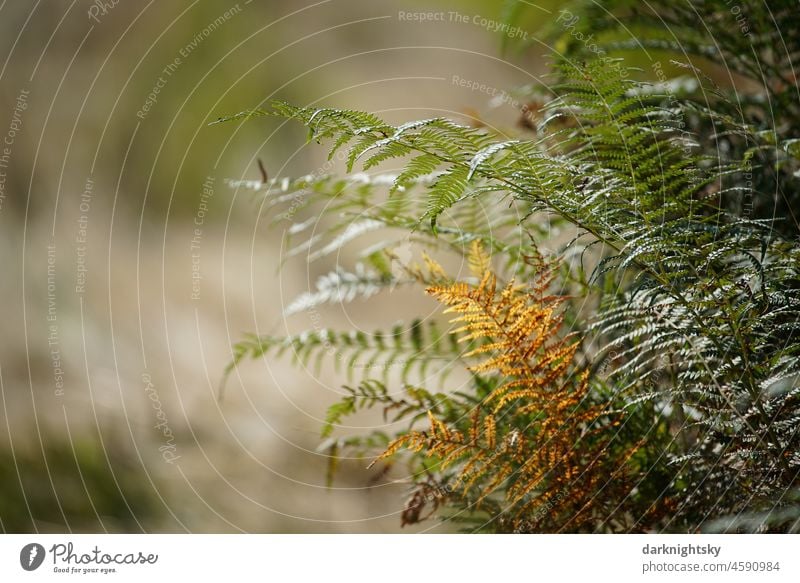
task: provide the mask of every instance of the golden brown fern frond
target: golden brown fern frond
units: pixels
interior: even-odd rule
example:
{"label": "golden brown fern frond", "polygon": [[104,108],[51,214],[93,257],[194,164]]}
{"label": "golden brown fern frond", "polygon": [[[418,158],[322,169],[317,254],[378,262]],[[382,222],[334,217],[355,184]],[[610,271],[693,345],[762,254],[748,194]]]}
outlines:
{"label": "golden brown fern frond", "polygon": [[455,282],[430,287],[427,291],[448,307],[446,312],[457,314],[453,320],[459,341],[477,345],[465,356],[478,360],[471,370],[478,375],[493,375],[501,380],[459,428],[449,426],[429,413],[430,430],[409,432],[390,444],[380,460],[405,447],[437,461],[440,469],[454,471],[453,488],[479,506],[489,497],[501,500],[505,513],[517,529],[543,531],[586,529],[596,520],[600,507],[625,495],[624,479],[609,480],[620,474],[632,451],[612,457],[607,446],[614,423],[604,405],[590,403],[588,372],[577,372],[574,359],[578,344],[574,337],[561,335],[562,318],[558,308],[564,299],[546,294],[553,273],[545,268],[535,282],[524,287],[511,282],[499,288],[496,275],[487,269],[476,286]]}

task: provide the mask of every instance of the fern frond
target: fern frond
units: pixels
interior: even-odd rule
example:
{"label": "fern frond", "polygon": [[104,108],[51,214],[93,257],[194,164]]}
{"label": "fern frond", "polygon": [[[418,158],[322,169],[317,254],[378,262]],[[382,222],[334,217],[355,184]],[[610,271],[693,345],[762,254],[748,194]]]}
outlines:
{"label": "fern frond", "polygon": [[[460,282],[432,287],[427,291],[458,315],[453,322],[462,325],[454,331],[459,340],[478,343],[466,357],[481,357],[483,361],[471,367],[474,372],[497,374],[504,381],[489,393],[471,415],[451,426],[429,413],[429,431],[412,431],[397,438],[378,459],[386,459],[406,448],[437,460],[438,472],[454,468],[453,484],[461,497],[476,492],[476,507],[500,494],[505,502],[504,514],[519,522],[539,514],[538,510],[553,488],[569,488],[571,493],[563,497],[558,508],[537,527],[555,529],[559,521],[575,523],[570,527],[582,529],[599,510],[596,494],[601,487],[606,503],[615,490],[604,478],[610,473],[626,474],[625,462],[609,455],[608,444],[611,437],[601,427],[612,427],[604,418],[608,417],[607,404],[592,403],[588,396],[588,375],[574,370],[575,342],[559,336],[561,318],[555,312],[562,299],[546,294],[553,272],[545,272],[526,290],[512,283],[498,290],[496,275],[487,270],[476,287]],[[622,501],[624,487],[616,491]],[[628,449],[625,460],[634,452]]]}
{"label": "fern frond", "polygon": [[339,267],[334,271],[319,277],[315,285],[314,291],[304,293],[299,296],[284,309],[284,315],[288,316],[299,312],[311,310],[325,304],[338,304],[350,302],[357,298],[366,299],[376,294],[383,288],[396,282],[365,267],[362,263],[357,263],[354,272],[349,272]]}
{"label": "fern frond", "polygon": [[277,357],[287,354],[298,363],[307,366],[314,364],[318,372],[325,356],[331,357],[337,369],[342,363],[346,363],[348,376],[360,371],[361,378],[367,378],[378,370],[386,381],[392,371],[396,371],[404,382],[413,374],[426,379],[431,365],[437,365],[436,375],[443,381],[452,370],[453,363],[462,357],[463,350],[450,335],[445,334],[434,320],[414,320],[408,324],[396,323],[390,331],[376,331],[370,334],[358,331],[340,332],[328,329],[311,330],[292,336],[282,337],[250,335],[233,346],[233,359],[226,369],[227,375],[245,359],[256,359],[271,355]]}

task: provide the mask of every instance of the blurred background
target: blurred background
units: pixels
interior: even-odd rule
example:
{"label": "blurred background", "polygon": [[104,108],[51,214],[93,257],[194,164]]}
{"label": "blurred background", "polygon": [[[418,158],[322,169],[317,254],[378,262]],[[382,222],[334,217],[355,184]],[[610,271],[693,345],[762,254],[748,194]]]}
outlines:
{"label": "blurred background", "polygon": [[[503,125],[519,117],[518,105],[491,95],[536,81],[545,68],[546,45],[521,55],[501,53],[502,32],[490,30],[501,14],[497,1],[328,0],[30,1],[1,1],[0,9],[0,226],[3,230],[0,359],[0,530],[7,532],[399,532],[405,485],[375,481],[363,461],[344,463],[331,489],[325,483],[326,459],[316,452],[326,407],[337,400],[344,377],[325,367],[319,375],[276,358],[244,363],[228,381],[223,401],[216,399],[232,345],[246,332],[284,334],[312,327],[306,314],[282,318],[282,307],[334,264],[290,261],[278,272],[283,232],[270,223],[256,197],[230,188],[225,180],[260,179],[259,158],[272,176],[296,176],[320,171],[327,150],[305,144],[305,129],[270,118],[209,126],[217,118],[281,99],[300,105],[329,105],[376,111],[393,123],[439,115],[462,119],[484,114]],[[417,296],[397,293],[388,305],[380,299],[322,313],[317,325],[338,328],[389,326],[408,308],[420,308]],[[553,1],[535,7],[542,21],[553,20]],[[444,19],[419,21],[405,13],[444,13]],[[416,530],[436,530],[432,522]]]}

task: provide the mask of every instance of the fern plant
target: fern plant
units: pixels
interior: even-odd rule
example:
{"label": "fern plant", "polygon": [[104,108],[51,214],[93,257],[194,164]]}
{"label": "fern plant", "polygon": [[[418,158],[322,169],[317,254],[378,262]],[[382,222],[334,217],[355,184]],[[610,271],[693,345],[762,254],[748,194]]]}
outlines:
{"label": "fern plant", "polygon": [[[390,349],[380,332],[372,337],[317,331],[289,339],[251,338],[236,347],[233,366],[243,358],[291,348],[302,360],[327,345],[344,344],[353,365],[361,352],[402,354],[409,364],[403,379],[368,379],[329,414],[325,434],[361,406],[380,406],[408,422],[394,437],[381,433],[329,443],[328,451],[352,447],[388,462],[405,453],[412,491],[401,522],[414,523],[432,514],[490,531],[602,531],[793,530],[800,463],[800,250],[793,213],[797,196],[796,102],[789,104],[798,87],[769,52],[769,34],[753,39],[753,60],[770,64],[760,71],[763,90],[741,96],[719,86],[691,63],[675,67],[676,83],[649,82],[617,55],[628,48],[613,23],[616,18],[645,30],[655,22],[630,2],[613,2],[601,19],[593,2],[567,5],[585,31],[596,30],[604,50],[589,56],[572,28],[550,31],[566,40],[566,53],[555,60],[550,87],[533,89],[519,136],[513,139],[439,118],[393,126],[366,112],[273,105],[273,110],[243,112],[227,120],[274,114],[308,126],[310,141],[332,140],[331,156],[344,148],[350,173],[359,163],[366,172],[393,161],[403,167],[398,173],[352,174],[349,178],[309,177],[296,181],[244,184],[263,191],[292,238],[308,230],[301,214],[320,203],[332,205],[338,218],[329,229],[292,245],[312,262],[379,230],[408,234],[362,250],[360,267],[338,267],[288,311],[375,295],[401,284],[422,286],[459,316],[461,345],[445,339],[436,323],[429,342],[398,334]],[[723,27],[722,2],[690,3],[686,9],[656,2],[657,14],[675,22],[680,46],[707,56],[709,44],[691,26],[698,13]],[[473,268],[470,277],[451,277],[426,254],[423,265],[398,257],[397,248],[410,242],[432,254],[453,254]],[[469,389],[454,393],[422,367],[442,362],[462,364],[471,373]],[[573,234],[557,262],[544,261],[539,250],[556,227]],[[750,56],[733,59],[742,39],[721,33],[716,53],[730,56],[743,76],[754,72]],[[788,104],[780,124],[765,114],[771,101]],[[402,383],[406,398],[385,390],[392,381]],[[665,51],[676,47],[657,36],[649,43]],[[523,15],[518,3],[510,3],[509,18]],[[790,13],[783,5],[774,16],[787,21]],[[416,386],[439,382],[438,392]],[[558,332],[567,321],[575,336]]]}

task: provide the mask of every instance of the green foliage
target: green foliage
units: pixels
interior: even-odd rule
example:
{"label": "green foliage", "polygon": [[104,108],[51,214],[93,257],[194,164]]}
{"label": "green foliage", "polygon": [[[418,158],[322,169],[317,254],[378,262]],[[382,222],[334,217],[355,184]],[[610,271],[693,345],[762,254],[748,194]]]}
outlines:
{"label": "green foliage", "polygon": [[286,337],[263,336],[249,335],[233,347],[233,359],[226,372],[230,373],[244,358],[256,359],[271,353],[278,357],[288,353],[297,364],[307,367],[313,364],[318,375],[324,356],[331,356],[338,372],[343,361],[346,365],[346,370],[350,379],[360,369],[362,378],[381,370],[383,378],[387,380],[392,369],[399,371],[404,382],[412,372],[425,377],[431,365],[438,365],[434,373],[444,379],[451,369],[450,360],[458,357],[464,349],[455,343],[454,339],[442,331],[435,320],[427,321],[415,320],[407,324],[398,322],[388,331],[377,330],[370,334],[359,331],[339,332],[324,328]]}
{"label": "green foliage", "polygon": [[793,145],[800,132],[800,108],[793,62],[800,51],[800,29],[795,18],[796,4],[790,0],[771,1],[768,8],[760,0],[744,0],[731,3],[724,0],[686,0],[679,2],[661,0],[645,3],[617,0],[601,3],[578,0],[565,3],[541,36],[554,43],[565,61],[622,55],[640,65],[649,77],[658,80],[660,90],[670,93],[664,104],[683,113],[680,121],[704,151],[713,151],[719,162],[743,165],[745,175],[736,176],[736,187],[721,197],[723,205],[736,214],[770,220],[772,228],[789,237],[796,237],[800,232],[796,209],[800,207],[799,158]]}
{"label": "green foliage", "polygon": [[[388,448],[384,457],[405,456],[414,486],[401,522],[414,523],[434,512],[478,530],[685,531],[792,531],[797,529],[797,483],[800,472],[800,233],[793,211],[800,203],[797,87],[783,66],[797,51],[798,34],[789,35],[786,56],[773,51],[782,24],[796,32],[790,5],[780,1],[772,15],[779,20],[748,36],[730,29],[728,5],[723,2],[655,3],[657,14],[637,3],[615,1],[603,6],[587,1],[566,5],[572,20],[555,22],[549,32],[565,49],[553,66],[551,85],[530,91],[542,103],[515,140],[439,118],[392,126],[370,113],[274,105],[274,114],[303,122],[311,140],[332,142],[331,156],[344,151],[349,173],[358,163],[366,170],[390,162],[404,165],[399,174],[353,175],[348,179],[308,179],[275,195],[270,184],[265,195],[278,208],[294,188],[305,193],[294,200],[306,210],[321,202],[334,204],[333,225],[293,247],[312,261],[359,241],[365,232],[401,230],[407,237],[362,250],[362,267],[333,272],[288,311],[377,294],[403,284],[440,288],[456,280],[462,287],[485,281],[494,264],[502,286],[513,279],[533,286],[547,265],[537,247],[548,242],[544,222],[572,233],[556,283],[561,292],[581,295],[581,306],[563,300],[561,318],[581,334],[571,359],[589,376],[577,395],[598,410],[624,412],[624,420],[610,439],[600,442],[572,436],[578,454],[619,460],[635,484],[611,513],[586,514],[581,495],[597,485],[564,478],[556,491],[525,469],[537,450],[501,459],[485,438],[466,438],[479,424],[490,437],[517,435],[519,442],[543,446],[532,419],[486,412],[512,374],[500,366],[472,369],[470,387],[450,397],[450,408],[439,414],[424,400],[400,408],[411,423],[391,438],[383,433],[356,444]],[[757,80],[756,88],[738,93],[713,81],[693,63],[655,67],[657,82],[648,82],[619,56],[633,46],[622,37],[624,30],[659,32],[642,36],[640,46],[728,60],[737,73]],[[497,349],[493,362],[502,363],[531,339],[504,345],[485,330],[469,337],[473,345],[466,354],[439,338],[436,348],[413,341],[400,343],[392,357],[420,363],[441,359],[469,363],[469,356]],[[255,339],[237,346],[234,360],[289,348],[306,358],[331,338],[349,338],[353,352],[384,350],[374,338],[324,333],[285,339]],[[362,384],[329,412],[325,433],[364,406],[395,407],[384,377],[382,385]],[[426,267],[398,260],[398,249],[406,243],[442,255],[453,254],[470,268],[470,276],[449,276],[425,254]],[[475,489],[453,487],[468,467],[470,451],[483,465]],[[555,394],[563,387],[553,377],[541,385],[526,379],[526,397],[537,403],[538,390]],[[494,492],[512,491],[524,476],[532,486],[521,498],[495,497]],[[742,2],[753,26],[768,16],[755,2]],[[559,476],[561,453],[543,471],[550,477]],[[507,17],[522,17],[521,3],[508,3]],[[698,16],[713,29],[713,40],[695,26]],[[430,410],[429,431],[416,426]],[[291,235],[304,232],[303,222],[293,222]],[[578,40],[594,33],[597,46]],[[657,17],[672,25],[668,37]],[[541,403],[527,413],[548,410]],[[514,372],[532,364],[519,361]],[[571,457],[574,469],[585,462]]]}
{"label": "green foliage", "polygon": [[41,440],[45,445],[38,449],[16,447],[0,451],[0,528],[6,533],[41,532],[68,530],[72,532],[141,532],[152,529],[161,511],[156,484],[143,482],[134,453],[108,439],[102,446],[93,440],[79,439],[68,442],[50,435]]}

